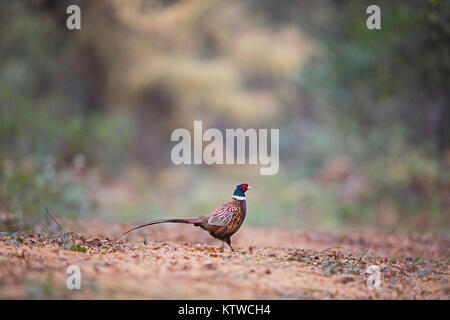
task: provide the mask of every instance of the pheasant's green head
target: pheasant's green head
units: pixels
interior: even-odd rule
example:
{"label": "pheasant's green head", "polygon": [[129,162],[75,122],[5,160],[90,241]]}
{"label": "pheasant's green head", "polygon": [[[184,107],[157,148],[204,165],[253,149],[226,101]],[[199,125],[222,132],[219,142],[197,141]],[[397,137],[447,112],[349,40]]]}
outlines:
{"label": "pheasant's green head", "polygon": [[239,200],[244,200],[245,198],[245,192],[252,188],[246,183],[241,184],[237,185],[233,195],[233,198]]}

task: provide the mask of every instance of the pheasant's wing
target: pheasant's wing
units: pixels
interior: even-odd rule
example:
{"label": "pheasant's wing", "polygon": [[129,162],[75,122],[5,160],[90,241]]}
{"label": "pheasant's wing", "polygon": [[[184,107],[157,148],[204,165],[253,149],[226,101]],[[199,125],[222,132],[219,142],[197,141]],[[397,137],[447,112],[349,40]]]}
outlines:
{"label": "pheasant's wing", "polygon": [[209,217],[208,222],[211,225],[221,226],[225,226],[229,225],[232,220],[233,216],[239,209],[240,208],[235,205],[231,203],[227,203],[220,206],[211,212]]}

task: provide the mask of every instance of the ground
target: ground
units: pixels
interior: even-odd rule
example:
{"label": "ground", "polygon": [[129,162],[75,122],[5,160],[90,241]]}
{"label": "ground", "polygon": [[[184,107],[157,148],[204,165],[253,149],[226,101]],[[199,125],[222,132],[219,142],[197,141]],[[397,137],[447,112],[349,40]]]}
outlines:
{"label": "ground", "polygon": [[[221,243],[211,238],[206,232],[189,225],[165,225],[148,227],[130,234],[129,238],[121,239],[117,237],[131,225],[106,223],[95,221],[82,221],[68,224],[71,231],[51,229],[18,233],[0,233],[0,298],[51,299],[223,299],[450,299],[449,249],[450,239],[445,237],[429,236],[412,236],[368,233],[354,234],[333,234],[301,230],[287,230],[244,227],[232,238],[236,253],[227,250],[220,252],[219,247]],[[79,265],[81,272],[81,290],[67,290],[67,267],[71,265]],[[366,271],[372,264],[380,267],[381,282],[379,289],[370,289],[366,283],[370,275]]]}

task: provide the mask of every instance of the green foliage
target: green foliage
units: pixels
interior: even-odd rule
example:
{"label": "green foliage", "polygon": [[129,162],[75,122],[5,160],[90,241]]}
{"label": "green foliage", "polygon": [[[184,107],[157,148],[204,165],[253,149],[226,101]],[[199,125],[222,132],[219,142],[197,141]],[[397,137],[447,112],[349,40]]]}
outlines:
{"label": "green foliage", "polygon": [[84,247],[78,244],[72,244],[70,248],[72,251],[85,252],[88,250]]}
{"label": "green foliage", "polygon": [[51,158],[42,161],[38,161],[30,157],[18,162],[10,160],[4,160],[1,165],[0,172],[0,196],[3,211],[14,213],[14,223],[21,221],[20,225],[34,223],[42,219],[44,210],[47,207],[64,216],[73,218],[78,217],[81,209],[89,207],[89,203],[86,186],[74,179],[70,179],[67,175],[64,177],[56,174],[54,163]]}

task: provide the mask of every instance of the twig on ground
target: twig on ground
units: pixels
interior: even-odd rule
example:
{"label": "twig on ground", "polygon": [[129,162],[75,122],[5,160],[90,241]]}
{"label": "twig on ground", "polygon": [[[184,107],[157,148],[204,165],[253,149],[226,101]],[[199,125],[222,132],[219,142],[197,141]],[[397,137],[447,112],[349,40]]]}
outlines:
{"label": "twig on ground", "polygon": [[359,265],[359,264],[364,256],[366,255],[370,248],[370,246],[368,246],[366,250],[362,252],[362,253],[359,258],[358,261],[357,261],[352,265],[352,269],[355,265]]}
{"label": "twig on ground", "polygon": [[325,252],[331,249],[344,249],[350,251],[352,251],[352,249],[338,246],[333,246],[335,247],[330,247],[322,250],[318,252]]}
{"label": "twig on ground", "polygon": [[50,216],[53,221],[63,230],[67,231],[68,232],[73,232],[67,229],[59,223],[57,219],[49,212],[48,208],[45,208],[45,212],[46,212],[48,216]]}

